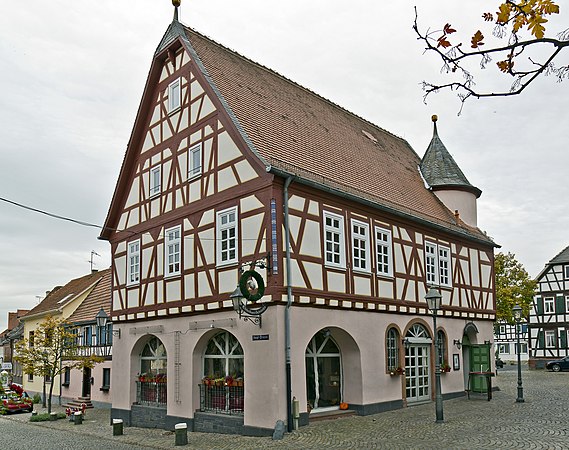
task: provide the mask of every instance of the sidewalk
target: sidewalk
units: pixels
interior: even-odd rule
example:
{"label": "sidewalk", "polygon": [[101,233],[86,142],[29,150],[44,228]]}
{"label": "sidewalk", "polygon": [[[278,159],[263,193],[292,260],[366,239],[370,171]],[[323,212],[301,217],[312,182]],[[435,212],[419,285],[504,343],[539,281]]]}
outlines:
{"label": "sidewalk", "polygon": [[[569,445],[569,431],[566,406],[569,402],[569,373],[556,373],[523,370],[523,380],[525,403],[516,403],[517,389],[517,371],[501,371],[492,383],[501,389],[494,393],[494,399],[488,402],[485,395],[471,395],[471,401],[464,397],[444,401],[444,424],[435,424],[435,403],[426,404],[369,416],[354,416],[333,420],[317,422],[286,435],[282,441],[274,441],[270,438],[258,438],[229,435],[189,432],[187,448],[212,449],[354,449],[374,448],[397,449],[510,449],[521,448],[566,449]],[[174,448],[175,433],[162,430],[125,427],[123,436],[113,437],[109,409],[88,410],[83,425],[75,425],[67,420],[37,423],[38,427],[49,427],[92,436],[97,440],[96,448],[104,447],[104,440],[131,444],[141,448]],[[30,414],[3,416],[15,421],[28,421]],[[54,411],[63,411],[59,406]]]}

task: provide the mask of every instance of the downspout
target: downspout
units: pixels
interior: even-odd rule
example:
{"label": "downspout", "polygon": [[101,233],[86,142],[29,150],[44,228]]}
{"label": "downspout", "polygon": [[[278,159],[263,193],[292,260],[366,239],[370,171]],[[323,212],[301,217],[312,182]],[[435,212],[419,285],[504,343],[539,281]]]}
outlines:
{"label": "downspout", "polygon": [[287,422],[287,428],[290,433],[293,429],[292,406],[292,382],[291,378],[290,331],[290,309],[292,302],[291,269],[290,258],[290,229],[289,231],[288,187],[292,181],[292,177],[288,176],[285,181],[283,194],[284,200],[284,216],[285,238],[285,251],[286,257],[285,261],[286,271],[287,299],[287,303],[284,316],[285,320],[285,357],[286,379]]}

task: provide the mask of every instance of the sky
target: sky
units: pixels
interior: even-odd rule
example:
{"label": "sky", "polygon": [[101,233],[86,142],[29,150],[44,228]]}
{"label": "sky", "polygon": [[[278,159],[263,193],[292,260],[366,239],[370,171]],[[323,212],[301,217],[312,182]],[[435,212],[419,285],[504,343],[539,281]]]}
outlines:
{"label": "sky", "polygon": [[[567,167],[569,163],[569,81],[559,84],[550,78],[540,79],[518,97],[468,101],[459,117],[460,104],[454,92],[441,92],[423,101],[422,80],[440,80],[440,60],[424,52],[412,29],[417,3],[419,26],[437,31],[447,22],[466,36],[482,26],[481,13],[495,10],[499,0],[478,2],[439,0],[380,2],[373,0],[291,0],[284,2],[253,0],[182,0],[179,20],[216,41],[310,89],[375,124],[407,140],[422,157],[432,136],[431,115],[438,114],[438,135],[472,184],[484,191],[478,201],[478,225],[502,247],[496,251],[512,252],[534,278],[546,263],[569,244],[564,228],[569,222]],[[104,224],[154,52],[174,15],[170,0],[116,1],[29,0],[25,2],[2,1],[0,5],[0,143],[0,197],[50,213],[96,225]],[[0,201],[0,331],[7,327],[7,312],[34,307],[52,288],[89,273],[92,250],[95,269],[110,267],[110,243],[97,239],[100,229],[50,217]],[[481,76],[478,87],[493,89],[508,80],[489,67]],[[569,12],[548,24],[550,30],[562,30]]]}

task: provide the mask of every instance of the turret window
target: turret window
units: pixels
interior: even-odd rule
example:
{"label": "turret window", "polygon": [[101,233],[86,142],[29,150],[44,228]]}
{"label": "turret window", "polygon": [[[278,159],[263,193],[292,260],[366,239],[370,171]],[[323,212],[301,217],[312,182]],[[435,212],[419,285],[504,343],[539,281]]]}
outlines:
{"label": "turret window", "polygon": [[180,77],[171,83],[168,87],[168,112],[171,113],[175,111],[180,108],[181,104],[181,82]]}

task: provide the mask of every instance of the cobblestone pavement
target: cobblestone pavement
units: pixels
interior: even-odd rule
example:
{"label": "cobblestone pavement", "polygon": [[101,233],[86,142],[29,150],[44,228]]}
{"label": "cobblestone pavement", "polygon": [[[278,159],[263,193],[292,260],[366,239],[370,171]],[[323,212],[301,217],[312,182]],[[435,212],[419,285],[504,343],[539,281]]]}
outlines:
{"label": "cobblestone pavement", "polygon": [[[260,438],[204,433],[189,433],[189,448],[208,449],[428,449],[569,449],[569,373],[554,373],[539,371],[523,371],[523,380],[525,403],[516,403],[517,391],[517,370],[500,372],[494,380],[500,391],[494,392],[494,399],[488,403],[485,395],[473,395],[470,400],[463,398],[444,401],[444,423],[436,425],[434,402],[366,417],[354,416],[333,420],[317,422],[286,435],[282,441],[273,441],[269,438]],[[123,436],[112,437],[112,428],[109,424],[109,410],[89,410],[83,425],[74,425],[66,420],[38,423],[33,426],[56,428],[93,437],[92,446],[75,447],[81,449],[113,447],[110,442],[128,444],[141,448],[174,448],[174,433],[161,430],[126,427]],[[27,421],[30,414],[20,414],[6,417],[13,421]],[[0,430],[2,423],[7,418],[0,418]]]}

